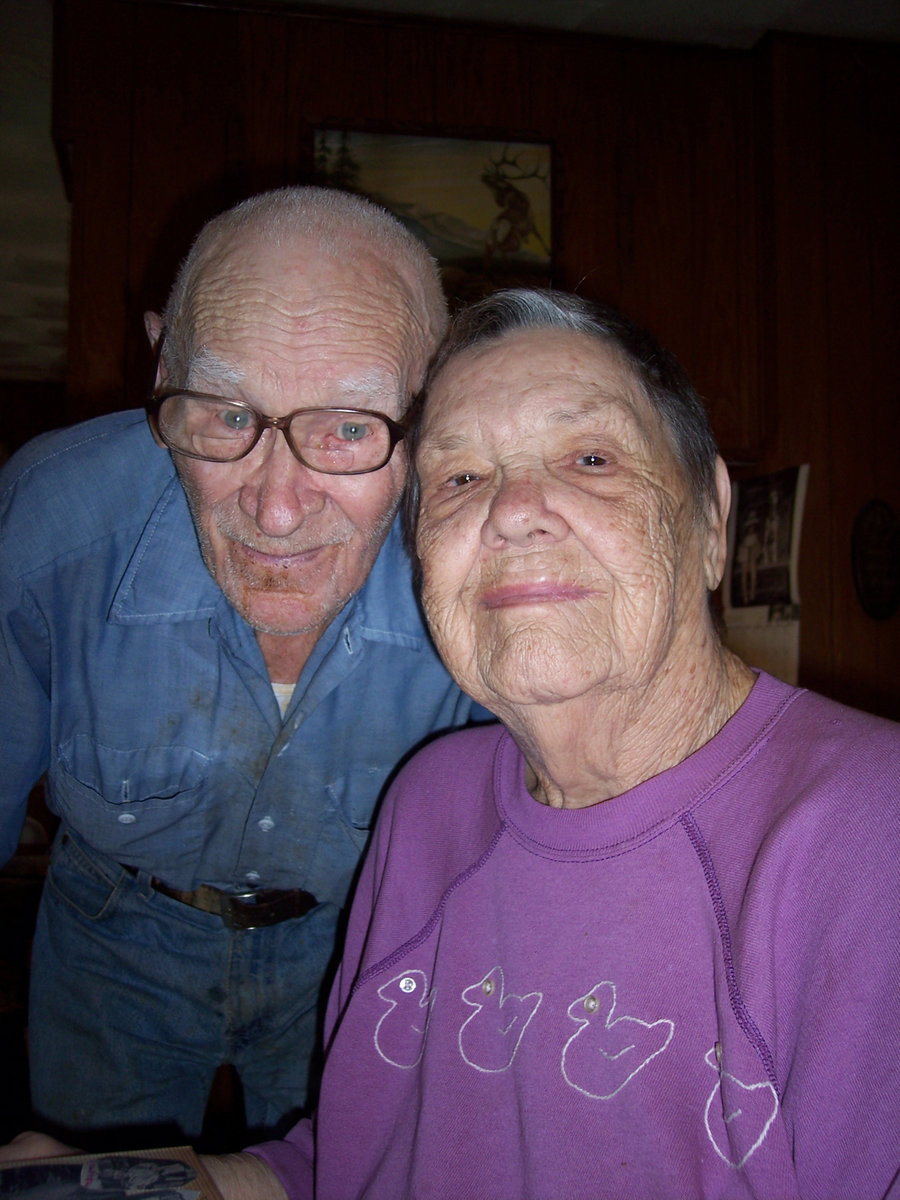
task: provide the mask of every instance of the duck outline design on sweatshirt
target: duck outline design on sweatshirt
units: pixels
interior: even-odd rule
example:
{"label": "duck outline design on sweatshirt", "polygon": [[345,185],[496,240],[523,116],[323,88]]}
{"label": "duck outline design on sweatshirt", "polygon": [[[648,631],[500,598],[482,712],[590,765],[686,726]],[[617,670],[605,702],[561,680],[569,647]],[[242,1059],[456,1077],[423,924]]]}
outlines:
{"label": "duck outline design on sweatshirt", "polygon": [[526,1029],[534,1016],[542,1000],[542,993],[536,992],[520,995],[505,992],[503,969],[497,965],[478,982],[464,989],[460,998],[475,1009],[461,1026],[458,1037],[460,1053],[466,1063],[479,1071],[493,1073],[505,1071],[512,1065]]}
{"label": "duck outline design on sweatshirt", "polygon": [[718,1078],[707,1101],[704,1116],[705,1128],[710,1141],[719,1157],[731,1167],[740,1169],[763,1142],[777,1114],[779,1106],[778,1095],[769,1080],[747,1084],[722,1068],[721,1061],[721,1047],[718,1043],[705,1056],[706,1063],[717,1072]]}
{"label": "duck outline design on sweatshirt", "polygon": [[570,1086],[590,1098],[605,1100],[611,1099],[655,1057],[666,1049],[674,1035],[674,1023],[666,1018],[650,1022],[626,1015],[614,1017],[617,999],[615,983],[607,980],[597,984],[568,1007],[568,1015],[580,1025],[565,1044],[561,1065],[563,1077]]}
{"label": "duck outline design on sweatshirt", "polygon": [[378,995],[390,1006],[377,1022],[374,1034],[375,1048],[381,1058],[392,1065],[405,1069],[411,1069],[419,1063],[423,1053],[435,997],[435,990],[429,991],[428,978],[423,971],[415,969],[403,972],[378,988]]}

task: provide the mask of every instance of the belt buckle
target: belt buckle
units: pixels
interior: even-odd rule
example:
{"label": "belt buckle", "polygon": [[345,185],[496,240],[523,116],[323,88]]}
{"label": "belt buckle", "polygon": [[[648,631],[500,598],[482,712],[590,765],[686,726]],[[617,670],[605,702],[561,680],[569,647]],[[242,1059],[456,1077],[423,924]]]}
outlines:
{"label": "belt buckle", "polygon": [[242,893],[228,893],[227,898],[227,906],[221,915],[226,927],[231,929],[250,930],[262,927],[267,923],[254,921],[253,913],[261,893],[249,891]]}
{"label": "belt buckle", "polygon": [[228,904],[221,909],[222,919],[228,928],[246,930],[261,928],[279,923],[285,920],[302,916],[317,904],[315,897],[301,890],[285,891],[263,890],[259,891],[230,894],[226,897]]}

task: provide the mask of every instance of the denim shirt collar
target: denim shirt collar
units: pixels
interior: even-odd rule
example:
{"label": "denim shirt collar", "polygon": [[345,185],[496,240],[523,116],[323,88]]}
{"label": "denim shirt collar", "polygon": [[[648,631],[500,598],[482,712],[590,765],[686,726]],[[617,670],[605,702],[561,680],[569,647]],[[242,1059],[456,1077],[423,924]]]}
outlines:
{"label": "denim shirt collar", "polygon": [[174,471],[149,517],[113,598],[108,618],[114,624],[146,624],[207,618],[215,613],[224,596],[203,562],[184,491]]}

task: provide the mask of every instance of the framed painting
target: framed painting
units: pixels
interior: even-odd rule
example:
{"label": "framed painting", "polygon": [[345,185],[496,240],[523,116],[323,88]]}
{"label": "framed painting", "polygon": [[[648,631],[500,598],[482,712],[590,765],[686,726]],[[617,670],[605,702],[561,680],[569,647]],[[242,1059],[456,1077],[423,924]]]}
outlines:
{"label": "framed painting", "polygon": [[317,127],[314,133],[314,182],[363,194],[391,211],[424,242],[440,264],[448,297],[453,308],[498,288],[509,286],[550,286],[552,264],[551,145],[540,142],[425,136]]}

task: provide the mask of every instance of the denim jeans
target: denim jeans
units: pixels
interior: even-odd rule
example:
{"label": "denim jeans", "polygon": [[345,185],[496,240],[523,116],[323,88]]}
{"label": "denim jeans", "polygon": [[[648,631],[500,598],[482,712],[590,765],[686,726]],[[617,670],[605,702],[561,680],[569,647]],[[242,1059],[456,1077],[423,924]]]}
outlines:
{"label": "denim jeans", "polygon": [[229,930],[218,916],[199,911],[154,891],[146,874],[134,875],[88,849],[70,833],[61,833],[56,843],[38,917],[32,960],[29,1032],[33,1110],[61,1130],[164,1129],[163,1139],[195,1140],[200,1134],[211,1081],[220,1064],[234,1064],[242,1082],[248,1128],[257,1136],[279,1131],[306,1105],[310,1060],[317,1037],[320,993],[333,948],[339,909],[321,904],[302,917],[257,930]]}

